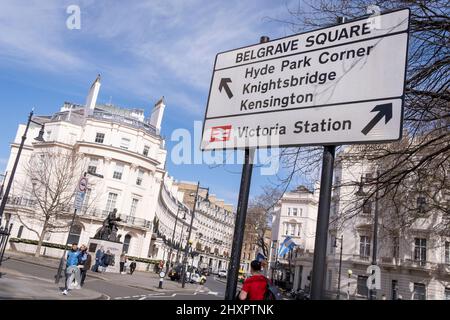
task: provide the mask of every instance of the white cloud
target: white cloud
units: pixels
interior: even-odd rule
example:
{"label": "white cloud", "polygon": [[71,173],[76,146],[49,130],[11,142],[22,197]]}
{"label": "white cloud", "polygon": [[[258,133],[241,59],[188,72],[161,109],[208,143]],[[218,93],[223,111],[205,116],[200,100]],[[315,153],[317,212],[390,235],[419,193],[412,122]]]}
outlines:
{"label": "white cloud", "polygon": [[78,79],[94,78],[97,73],[101,73],[104,83],[108,82],[108,90],[119,90],[119,95],[131,95],[150,100],[163,95],[169,97],[192,115],[202,114],[205,107],[199,100],[197,96],[206,96],[216,53],[251,43],[256,43],[261,35],[264,17],[277,15],[286,10],[282,4],[254,1],[151,0],[138,2],[124,2],[79,1],[81,12],[81,30],[70,30],[66,28],[66,8],[74,1],[32,1],[24,2],[11,0],[2,2],[0,14],[0,58],[5,62],[28,68],[37,68],[54,72],[60,72],[62,77],[69,76]]}

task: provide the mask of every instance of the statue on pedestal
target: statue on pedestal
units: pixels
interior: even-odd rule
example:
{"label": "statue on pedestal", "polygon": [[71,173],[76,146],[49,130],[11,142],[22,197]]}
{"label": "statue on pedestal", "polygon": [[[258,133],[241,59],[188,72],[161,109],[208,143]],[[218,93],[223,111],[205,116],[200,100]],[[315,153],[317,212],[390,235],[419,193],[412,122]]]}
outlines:
{"label": "statue on pedestal", "polygon": [[94,237],[95,239],[108,240],[106,241],[118,242],[118,238],[117,234],[118,230],[118,222],[122,220],[118,217],[116,217],[117,209],[114,209],[113,211],[109,213],[107,217],[103,222],[102,228],[98,231]]}

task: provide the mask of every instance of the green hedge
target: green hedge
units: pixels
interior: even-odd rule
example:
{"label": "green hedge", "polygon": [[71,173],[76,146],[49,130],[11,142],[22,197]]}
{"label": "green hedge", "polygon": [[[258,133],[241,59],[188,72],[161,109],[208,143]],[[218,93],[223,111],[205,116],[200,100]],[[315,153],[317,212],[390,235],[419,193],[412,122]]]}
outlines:
{"label": "green hedge", "polygon": [[[23,243],[27,244],[38,245],[38,240],[34,240],[17,238],[10,238],[10,240],[9,241],[13,243]],[[65,245],[53,243],[46,242],[42,242],[42,246],[45,247],[61,249],[65,249]],[[68,245],[66,248],[66,249],[70,249],[72,245]]]}
{"label": "green hedge", "polygon": [[151,264],[159,264],[160,260],[151,259],[145,258],[141,258],[127,255],[127,259],[130,260],[132,260],[136,262],[139,262]]}
{"label": "green hedge", "polygon": [[[127,255],[127,258],[134,261],[152,264],[159,264],[159,260],[143,258],[136,257]],[[34,240],[18,238],[10,238],[9,242],[14,243],[21,243],[34,245],[38,245],[38,240]],[[62,249],[64,249],[65,246],[61,244],[51,243],[47,242],[43,242],[42,245],[44,247]],[[69,245],[65,248],[69,250],[71,247],[71,245]]]}

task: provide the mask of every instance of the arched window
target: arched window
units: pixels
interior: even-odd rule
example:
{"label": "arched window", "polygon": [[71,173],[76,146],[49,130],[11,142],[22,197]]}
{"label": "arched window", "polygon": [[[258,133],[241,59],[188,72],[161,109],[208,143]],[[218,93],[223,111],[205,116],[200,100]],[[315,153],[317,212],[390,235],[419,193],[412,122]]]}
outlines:
{"label": "arched window", "polygon": [[127,234],[124,239],[123,251],[126,253],[128,253],[130,243],[131,239],[131,236],[128,234]]}
{"label": "arched window", "polygon": [[21,225],[18,231],[17,238],[21,238],[24,226],[22,225]]}
{"label": "arched window", "polygon": [[82,226],[80,225],[74,225],[71,230],[68,237],[68,242],[69,244],[76,243],[78,244],[79,243],[80,235],[82,230]]}

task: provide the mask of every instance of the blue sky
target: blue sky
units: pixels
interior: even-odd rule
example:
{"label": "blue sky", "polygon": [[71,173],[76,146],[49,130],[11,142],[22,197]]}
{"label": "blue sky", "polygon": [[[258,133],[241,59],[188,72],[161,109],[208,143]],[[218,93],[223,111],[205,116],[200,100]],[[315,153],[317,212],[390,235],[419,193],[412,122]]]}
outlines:
{"label": "blue sky", "polygon": [[[297,1],[278,0],[212,1],[153,0],[145,1],[34,1],[8,0],[2,1],[0,13],[0,129],[0,171],[4,170],[9,153],[9,145],[14,137],[18,124],[25,122],[31,108],[35,106],[36,114],[49,114],[58,110],[64,101],[84,104],[89,86],[98,74],[102,74],[102,86],[97,103],[111,102],[120,106],[145,108],[147,116],[155,102],[164,95],[167,107],[163,121],[163,135],[167,138],[168,160],[167,167],[170,174],[179,180],[201,181],[202,185],[211,186],[211,192],[231,203],[236,204],[240,180],[241,165],[229,165],[212,168],[207,165],[175,165],[169,156],[174,143],[169,139],[173,130],[181,127],[193,131],[194,121],[202,121],[206,104],[215,55],[219,52],[256,43],[263,34],[273,39],[291,34],[289,27],[271,19],[289,19],[288,7],[297,5]],[[81,10],[81,30],[70,30],[65,26],[69,14],[65,11],[69,5],[78,5]],[[261,176],[257,167],[253,172],[252,195],[257,194],[262,186],[275,177]]]}

